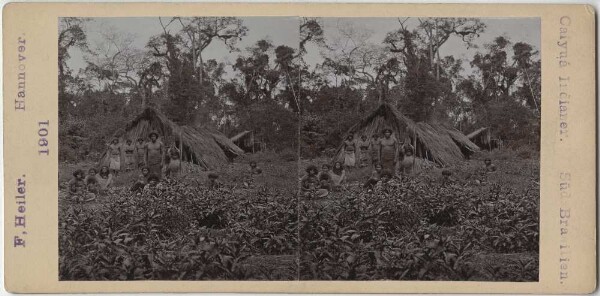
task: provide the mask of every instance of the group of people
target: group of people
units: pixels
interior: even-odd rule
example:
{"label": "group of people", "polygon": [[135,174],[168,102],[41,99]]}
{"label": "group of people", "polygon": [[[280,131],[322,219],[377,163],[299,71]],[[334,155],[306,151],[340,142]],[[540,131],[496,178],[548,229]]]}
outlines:
{"label": "group of people", "polygon": [[405,145],[393,136],[393,132],[389,127],[383,130],[382,137],[377,133],[373,134],[370,141],[366,135],[362,135],[360,140],[356,141],[353,134],[348,135],[344,141],[343,152],[343,163],[345,167],[351,169],[357,167],[366,167],[370,165],[374,167],[378,164],[381,166],[382,171],[391,171],[394,175],[399,168],[404,172],[410,171],[414,163],[413,152],[413,147],[409,145]]}
{"label": "group of people", "polygon": [[404,145],[395,138],[391,129],[384,129],[381,137],[375,132],[369,141],[367,135],[362,135],[358,141],[355,140],[353,134],[348,135],[344,141],[342,161],[336,161],[332,167],[328,164],[324,164],[319,172],[315,165],[311,165],[306,168],[306,174],[301,180],[301,190],[306,197],[323,197],[328,195],[330,191],[339,190],[346,177],[346,169],[351,170],[357,167],[361,168],[372,166],[373,170],[363,187],[371,190],[379,181],[390,181],[399,169],[405,173],[410,172],[414,162],[413,150],[411,146]]}
{"label": "group of people", "polygon": [[89,168],[87,176],[82,169],[76,169],[73,173],[73,178],[69,181],[68,188],[72,199],[79,202],[95,200],[98,194],[105,194],[112,185],[113,181],[113,176],[110,172],[108,166],[102,166],[98,172],[95,168]]}
{"label": "group of people", "polygon": [[133,191],[140,191],[146,187],[156,185],[164,175],[168,177],[177,177],[181,172],[182,167],[180,152],[177,148],[178,142],[172,147],[166,148],[164,143],[159,140],[159,133],[156,131],[151,131],[148,135],[148,141],[141,137],[137,139],[137,143],[133,144],[132,139],[126,139],[124,144],[120,143],[118,138],[114,138],[108,146],[107,152],[108,158],[108,163],[101,166],[100,170],[97,174],[95,168],[90,168],[87,177],[80,168],[73,173],[73,178],[69,183],[69,192],[75,201],[87,201],[95,199],[97,195],[105,193],[113,184],[113,180],[122,171],[132,171],[137,169],[141,172],[131,189]]}
{"label": "group of people", "polygon": [[346,178],[346,172],[341,161],[336,161],[333,166],[333,167],[328,164],[323,164],[320,172],[315,165],[309,165],[306,169],[306,175],[301,180],[301,189],[304,196],[308,198],[323,197],[327,196],[330,191],[339,191]]}
{"label": "group of people", "polygon": [[108,165],[111,173],[117,176],[122,169],[121,166],[122,162],[125,171],[130,171],[144,167],[148,168],[150,175],[155,175],[160,179],[163,173],[167,176],[178,175],[181,171],[181,163],[180,150],[176,147],[179,145],[176,141],[174,146],[166,148],[164,143],[159,139],[159,133],[156,131],[151,131],[148,135],[149,142],[140,136],[134,145],[131,139],[126,139],[124,144],[119,143],[119,138],[114,138],[108,147],[107,153],[108,155]]}

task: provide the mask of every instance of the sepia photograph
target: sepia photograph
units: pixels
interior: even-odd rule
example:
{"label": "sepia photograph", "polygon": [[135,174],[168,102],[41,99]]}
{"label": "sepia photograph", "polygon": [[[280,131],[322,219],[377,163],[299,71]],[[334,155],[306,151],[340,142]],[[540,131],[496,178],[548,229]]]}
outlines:
{"label": "sepia photograph", "polygon": [[58,31],[59,143],[59,279],[65,281],[143,280],[385,280],[537,282],[539,278],[540,125],[541,107],[540,18],[415,18],[199,17],[83,18],[60,18]]}
{"label": "sepia photograph", "polygon": [[8,3],[3,10],[3,94],[4,249],[3,288],[10,293],[305,293],[309,294],[370,293],[434,293],[585,294],[597,289],[597,213],[596,136],[595,6],[583,4],[251,3],[93,3]]}
{"label": "sepia photograph", "polygon": [[301,81],[301,146],[300,169],[302,173],[300,210],[300,280],[412,280],[435,281],[538,281],[539,268],[540,134],[541,97],[540,18],[453,18],[401,17],[397,18],[304,18],[301,23],[300,46],[306,73]]}
{"label": "sepia photograph", "polygon": [[59,145],[59,281],[147,280],[297,280],[297,218],[298,94],[294,93],[299,81],[298,19],[294,17],[149,17],[145,18],[60,18],[58,31]]}

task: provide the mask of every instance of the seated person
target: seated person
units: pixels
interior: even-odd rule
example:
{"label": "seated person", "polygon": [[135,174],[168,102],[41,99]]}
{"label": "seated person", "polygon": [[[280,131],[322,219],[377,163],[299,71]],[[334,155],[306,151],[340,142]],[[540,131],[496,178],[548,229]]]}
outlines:
{"label": "seated person", "polygon": [[88,175],[87,175],[85,180],[86,188],[89,192],[95,194],[93,195],[99,194],[100,190],[100,184],[98,183],[97,176],[97,172],[95,168],[90,168],[88,171]]}
{"label": "seated person", "polygon": [[320,179],[322,175],[326,174],[328,175],[330,174],[330,170],[331,168],[329,164],[323,164],[321,170],[318,174],[317,177]]}
{"label": "seated person", "polygon": [[394,175],[392,171],[390,170],[382,170],[379,181],[372,187],[375,188],[381,188],[389,184],[395,184],[394,179]]}
{"label": "seated person", "polygon": [[452,184],[453,180],[454,181],[451,176],[452,176],[452,172],[449,170],[444,169],[443,171],[442,169],[442,185],[448,184]]}
{"label": "seated person", "polygon": [[484,168],[486,173],[493,172],[495,172],[497,169],[495,165],[493,164],[491,159],[490,158],[486,158],[484,161],[485,166]]}
{"label": "seated person", "polygon": [[148,178],[148,183],[145,185],[143,190],[146,191],[156,188],[160,188],[160,179],[157,175],[153,174],[151,174]]}
{"label": "seated person", "polygon": [[220,188],[223,187],[223,184],[218,180],[219,176],[217,173],[212,172],[208,174],[208,188],[212,190],[215,190]]}
{"label": "seated person", "polygon": [[307,175],[304,176],[301,181],[301,190],[304,197],[308,198],[323,197],[328,195],[328,190],[320,187],[321,185],[318,176],[318,171],[317,166],[311,165],[306,168]]}
{"label": "seated person", "polygon": [[256,175],[260,175],[262,173],[262,169],[260,169],[257,165],[255,161],[250,161],[249,165],[248,174],[248,175],[244,177],[244,181],[243,183],[244,187],[249,188],[253,188],[254,186],[254,178]]}
{"label": "seated person", "polygon": [[91,194],[87,191],[85,181],[85,175],[82,169],[77,169],[73,174],[73,178],[69,182],[69,192],[70,196],[73,200],[77,202],[88,201],[95,199],[95,195],[93,193]]}
{"label": "seated person", "polygon": [[249,171],[251,175],[258,175],[262,173],[262,169],[258,167],[256,161],[250,161],[249,166]]}
{"label": "seated person", "polygon": [[331,177],[333,189],[337,191],[337,190],[341,189],[341,185],[345,180],[346,173],[345,175],[345,170],[341,161],[336,161],[334,164],[333,168],[329,172],[330,177]]}
{"label": "seated person", "polygon": [[375,168],[369,178],[363,186],[363,188],[370,189],[374,188],[375,185],[380,181],[382,172],[382,165],[378,163],[375,166]]}
{"label": "seated person", "polygon": [[108,166],[102,166],[98,174],[96,175],[96,179],[97,179],[100,186],[100,193],[104,195],[113,184],[113,177],[112,173],[110,173]]}
{"label": "seated person", "polygon": [[319,188],[321,189],[325,189],[329,191],[332,189],[332,182],[331,178],[329,174],[325,173],[326,174],[320,174],[318,178],[319,180]]}
{"label": "seated person", "polygon": [[84,175],[83,171],[81,169],[77,169],[77,170],[73,172],[73,177],[69,182],[69,192],[71,197],[77,200],[79,196],[81,196],[84,192],[85,188]]}
{"label": "seated person", "polygon": [[142,167],[141,172],[131,189],[132,192],[141,192],[148,183],[148,179],[150,175],[149,170],[147,167]]}

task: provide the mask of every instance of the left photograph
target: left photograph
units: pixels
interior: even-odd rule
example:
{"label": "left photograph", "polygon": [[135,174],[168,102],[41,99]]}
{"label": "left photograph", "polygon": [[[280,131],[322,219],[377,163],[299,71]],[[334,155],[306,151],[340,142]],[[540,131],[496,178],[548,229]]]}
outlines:
{"label": "left photograph", "polygon": [[298,186],[298,101],[297,92],[302,66],[299,47],[299,20],[293,17],[223,17],[70,18],[58,19],[59,155],[59,281],[141,280],[298,280],[298,205],[296,193]]}

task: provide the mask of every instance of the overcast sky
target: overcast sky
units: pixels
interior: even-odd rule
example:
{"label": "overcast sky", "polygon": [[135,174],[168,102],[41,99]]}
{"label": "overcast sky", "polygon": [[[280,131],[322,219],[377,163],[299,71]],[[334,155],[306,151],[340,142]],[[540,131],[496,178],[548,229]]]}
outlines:
{"label": "overcast sky", "polygon": [[[299,38],[298,19],[295,17],[247,17],[242,19],[245,26],[249,29],[246,36],[237,44],[238,48],[243,52],[246,47],[253,46],[257,41],[265,38],[271,40],[275,46],[282,45],[286,45],[293,48],[297,48]],[[138,48],[144,49],[151,36],[161,34],[163,30],[160,24],[158,17],[145,17],[141,18],[93,18],[86,26],[86,31],[90,47],[93,48],[96,43],[103,42],[103,38],[101,32],[106,32],[107,30],[133,34],[134,40],[133,45]],[[205,61],[209,59],[215,59],[219,62],[230,63],[234,63],[240,52],[231,52],[220,42],[212,42],[203,52],[203,58]],[[68,62],[69,67],[77,72],[77,70],[86,66],[80,51],[76,49],[72,49],[70,53],[72,57]],[[178,32],[181,27],[178,23],[173,23],[171,33]],[[167,23],[170,17],[163,18],[163,23]]]}
{"label": "overcast sky", "polygon": [[[486,24],[485,32],[472,42],[479,48],[472,48],[468,49],[462,39],[456,36],[449,38],[447,42],[440,47],[440,55],[441,57],[450,55],[463,60],[463,66],[468,75],[471,71],[469,62],[478,51],[484,51],[483,45],[490,43],[498,36],[504,36],[510,39],[513,43],[520,42],[525,42],[530,44],[539,50],[541,41],[540,18],[484,18],[480,20]],[[339,36],[339,27],[351,26],[370,33],[368,42],[381,45],[387,33],[399,29],[398,18],[322,18],[322,24],[326,39],[332,40]],[[308,46],[306,61],[311,64],[322,59],[319,49],[314,46]],[[405,24],[409,29],[413,29],[418,25],[418,21],[415,17],[408,20]]]}
{"label": "overcast sky", "polygon": [[[519,42],[526,42],[540,50],[540,18],[485,18],[481,19],[487,26],[486,30],[474,43],[480,47],[468,49],[459,37],[450,38],[440,49],[441,56],[453,55],[455,58],[469,61],[477,51],[483,50],[483,45],[491,42],[496,36],[506,36],[514,43]],[[298,31],[299,20],[294,17],[249,17],[241,19],[249,29],[246,37],[237,44],[242,52],[246,47],[251,46],[258,40],[266,38],[272,41],[275,46],[284,45],[297,49],[299,36]],[[93,18],[91,22],[87,24],[86,31],[91,47],[95,44],[104,41],[100,32],[115,31],[131,34],[134,38],[133,46],[143,49],[149,38],[162,32],[158,17],[145,17],[143,18]],[[398,29],[398,18],[323,18],[322,22],[326,39],[333,39],[338,33],[338,26],[350,25],[367,31],[371,34],[368,41],[377,44],[381,44],[387,32]],[[236,52],[230,53],[221,42],[213,42],[203,53],[204,60],[212,59],[229,64],[233,63],[240,53]],[[69,67],[76,71],[85,66],[81,52],[76,49],[71,49],[71,58],[68,62]],[[321,62],[320,50],[313,46],[308,46],[308,53],[305,60],[311,65]],[[411,19],[407,24],[411,29],[416,25],[417,19]],[[463,65],[467,74],[472,71],[466,61]],[[172,32],[178,31],[179,27],[174,27]],[[231,71],[230,65],[226,70]]]}

